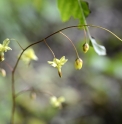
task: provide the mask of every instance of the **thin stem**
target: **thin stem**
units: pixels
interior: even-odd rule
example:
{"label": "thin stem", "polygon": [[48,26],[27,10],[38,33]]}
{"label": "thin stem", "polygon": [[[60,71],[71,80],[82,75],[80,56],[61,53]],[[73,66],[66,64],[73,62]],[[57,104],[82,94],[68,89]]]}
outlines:
{"label": "thin stem", "polygon": [[83,26],[85,38],[85,43],[87,43],[87,38],[85,26],[84,28]]}
{"label": "thin stem", "polygon": [[[85,25],[87,25],[87,23],[83,10],[82,3],[81,5],[80,0],[78,0],[78,1],[80,8],[82,17]],[[87,32],[88,36],[90,40],[92,39],[88,26],[85,26],[85,28]]]}
{"label": "thin stem", "polygon": [[82,4],[80,4],[80,0],[78,0],[79,6],[80,6],[81,14],[85,25],[86,24],[87,24],[84,14],[82,7]]}
{"label": "thin stem", "polygon": [[49,49],[54,57],[55,59],[55,55],[53,51],[49,45],[47,43],[45,39],[44,40],[44,41],[46,45]]}
{"label": "thin stem", "polygon": [[11,84],[12,88],[11,86],[12,90],[12,110],[11,119],[11,123],[9,124],[14,124],[14,116],[16,104],[15,97],[16,96],[15,91],[15,82],[14,77],[15,71],[17,67],[19,61],[22,55],[25,50],[23,50],[20,55],[19,58],[18,58],[16,63],[12,71],[12,86]]}
{"label": "thin stem", "polygon": [[17,97],[22,94],[29,91],[33,91],[32,90],[31,88],[27,89],[21,91],[17,93],[16,93],[15,97]]}
{"label": "thin stem", "polygon": [[71,39],[66,35],[60,31],[60,33],[64,36],[70,41],[74,48],[77,56],[78,59],[79,57],[79,55],[75,46]]}
{"label": "thin stem", "polygon": [[7,65],[11,72],[12,72],[13,68],[12,67],[8,62],[4,61],[5,64]]}
{"label": "thin stem", "polygon": [[20,44],[16,39],[9,39],[12,40],[16,41],[19,46],[22,50],[24,50],[22,46]]}
{"label": "thin stem", "polygon": [[15,98],[15,91],[14,78],[14,74],[12,70],[12,111],[11,120],[11,124],[14,124],[14,116],[16,103]]}
{"label": "thin stem", "polygon": [[50,96],[54,96],[51,92],[45,91],[36,90],[32,88],[28,88],[30,89],[26,89],[21,91],[17,93],[15,97],[17,98],[18,96],[29,91],[34,91],[39,93],[48,94]]}
{"label": "thin stem", "polygon": [[76,28],[85,26],[86,27],[93,27],[102,29],[108,32],[114,36],[119,40],[122,41],[122,39],[120,38],[115,34],[109,30],[100,26],[92,25],[81,25],[79,26],[72,26],[66,27],[55,32],[51,34],[43,39],[31,44],[24,49],[23,50],[17,60],[13,69],[12,74],[12,88],[11,86],[12,90],[12,113],[11,120],[11,124],[14,124],[14,116],[16,103],[15,100],[15,95],[16,97],[15,92],[15,87],[14,84],[15,86],[15,81],[14,77],[17,66],[21,57],[25,50],[31,47],[32,46],[42,42],[47,39],[56,34],[64,30],[72,28]]}
{"label": "thin stem", "polygon": [[115,34],[111,31],[103,27],[94,25],[85,25],[87,26],[99,28],[104,30],[108,32],[114,36],[119,40],[122,41],[122,39]]}
{"label": "thin stem", "polygon": [[[82,27],[85,26],[85,27],[96,27],[96,28],[100,28],[107,31],[108,32],[111,33],[113,36],[115,36],[116,38],[119,39],[120,41],[122,41],[122,39],[118,37],[117,35],[110,31],[110,30],[107,29],[100,26],[96,26],[96,25],[90,25],[90,24],[87,24],[87,25],[79,25],[79,26],[69,26],[69,27],[65,27],[65,28],[61,29],[49,35],[50,35],[44,38],[45,38],[34,43],[33,43],[26,47],[25,49],[23,49],[22,53],[21,53],[20,58],[23,53],[26,49],[30,48],[31,46],[38,44],[38,43],[43,42],[45,40],[49,38],[52,36],[64,30],[66,30],[66,29],[70,29],[70,28],[78,28],[78,27]],[[16,62],[16,66],[15,67],[17,66],[18,62]],[[19,61],[19,60],[16,60]],[[19,59],[19,58],[18,58]]]}

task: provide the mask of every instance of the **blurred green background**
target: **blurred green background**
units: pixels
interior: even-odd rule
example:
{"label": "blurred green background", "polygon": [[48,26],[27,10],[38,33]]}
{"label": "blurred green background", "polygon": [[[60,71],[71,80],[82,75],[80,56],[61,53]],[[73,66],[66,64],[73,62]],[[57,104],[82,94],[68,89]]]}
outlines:
{"label": "blurred green background", "polygon": [[[65,96],[66,102],[61,110],[54,108],[50,105],[50,99],[49,95],[41,93],[37,93],[37,97],[34,101],[30,97],[31,92],[24,93],[17,97],[16,101],[17,101],[15,120],[16,124],[122,124],[122,54],[122,43],[108,33],[99,29],[94,28],[90,28],[91,35],[95,37],[98,41],[106,47],[107,51],[107,56],[98,56],[91,47],[87,54],[84,54],[82,50],[82,45],[84,42],[83,30],[74,29],[70,29],[63,31],[75,44],[83,61],[83,68],[79,71],[75,70],[74,66],[74,62],[76,58],[75,52],[70,42],[65,37],[60,34],[55,35],[47,40],[48,43],[53,50],[57,58],[61,58],[64,54],[68,60],[62,69],[63,77],[60,79],[57,73],[57,70],[48,65],[47,61],[52,61],[53,57],[46,45],[43,43],[33,46],[35,52],[39,59],[38,61],[34,61],[28,66],[21,61],[20,62],[15,75],[15,82],[16,92],[30,88],[34,88],[40,91],[47,91],[53,93],[56,97]],[[78,21],[72,18],[67,22],[62,22],[61,20],[60,13],[57,7],[57,0],[0,0],[0,44],[5,38],[16,39],[21,45],[24,48],[31,43],[42,39],[52,33],[62,28],[73,25],[77,25]],[[109,29],[121,37],[122,26],[121,22],[122,18],[122,0],[93,0],[95,1],[87,0],[89,2],[91,13],[87,19],[88,24],[100,25]],[[7,75],[5,78],[0,75],[0,124],[10,124],[11,108],[12,105],[11,100],[11,71],[8,66],[8,63],[13,68],[21,50],[17,43],[13,40],[10,44],[12,51],[7,52],[5,55],[5,62],[0,62],[0,68],[5,68]]]}

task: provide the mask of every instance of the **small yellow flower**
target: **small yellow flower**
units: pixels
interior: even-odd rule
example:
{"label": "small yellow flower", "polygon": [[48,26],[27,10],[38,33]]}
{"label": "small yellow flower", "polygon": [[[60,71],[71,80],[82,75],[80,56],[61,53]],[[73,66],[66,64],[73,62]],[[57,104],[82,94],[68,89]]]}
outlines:
{"label": "small yellow flower", "polygon": [[65,102],[65,98],[62,96],[58,98],[54,96],[53,95],[50,99],[50,103],[55,107],[61,108],[62,106],[62,102],[63,104]]}
{"label": "small yellow flower", "polygon": [[84,43],[83,46],[83,50],[85,54],[89,49],[89,44],[88,43]]}
{"label": "small yellow flower", "polygon": [[9,42],[10,44],[10,40],[8,38],[4,40],[2,45],[1,43],[0,46],[0,52],[7,52],[7,50],[13,50],[9,47],[8,46]]}
{"label": "small yellow flower", "polygon": [[8,38],[4,40],[2,45],[1,43],[0,46],[0,61],[4,61],[5,60],[4,56],[4,52],[7,52],[7,50],[13,50],[9,47],[8,46],[9,42],[10,44],[10,40]]}
{"label": "small yellow flower", "polygon": [[83,62],[81,58],[77,58],[75,61],[75,68],[79,70],[82,68]]}
{"label": "small yellow flower", "polygon": [[48,63],[52,66],[57,68],[58,69],[58,73],[60,77],[62,76],[61,69],[64,64],[69,60],[64,58],[66,57],[64,55],[61,59],[60,57],[60,60],[56,58],[53,59],[53,61],[48,61]]}
{"label": "small yellow flower", "polygon": [[38,60],[37,56],[35,54],[34,50],[31,48],[30,48],[26,50],[23,54],[21,58],[21,60],[22,60],[27,64],[29,64],[31,60]]}

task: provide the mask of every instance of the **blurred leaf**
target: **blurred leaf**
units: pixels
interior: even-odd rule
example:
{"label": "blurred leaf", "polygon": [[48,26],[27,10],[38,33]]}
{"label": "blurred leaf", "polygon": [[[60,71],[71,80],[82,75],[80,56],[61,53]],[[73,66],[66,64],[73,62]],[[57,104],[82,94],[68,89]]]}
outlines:
{"label": "blurred leaf", "polygon": [[92,37],[90,37],[90,41],[89,45],[93,47],[95,51],[98,55],[106,55],[106,48],[103,46],[98,44],[94,38]]}
{"label": "blurred leaf", "polygon": [[[68,21],[72,15],[75,19],[79,19],[80,23],[80,24],[84,24],[84,22],[83,17],[81,13],[81,9],[79,4],[77,0],[58,0],[58,7],[60,11],[61,15],[63,21]],[[86,18],[88,16],[90,12],[89,7],[87,2],[80,0],[80,4],[82,4],[82,8],[85,16]]]}

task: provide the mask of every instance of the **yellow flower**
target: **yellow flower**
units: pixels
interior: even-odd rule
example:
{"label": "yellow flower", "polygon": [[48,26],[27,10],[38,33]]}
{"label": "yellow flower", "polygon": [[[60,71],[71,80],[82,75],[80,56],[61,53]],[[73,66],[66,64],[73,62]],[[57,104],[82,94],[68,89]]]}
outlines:
{"label": "yellow flower", "polygon": [[34,50],[31,48],[30,48],[26,50],[23,54],[21,58],[21,60],[22,60],[27,64],[29,64],[31,60],[38,60],[37,56],[35,54]]}
{"label": "yellow flower", "polygon": [[48,63],[52,66],[57,68],[58,69],[58,73],[60,77],[62,76],[61,69],[64,64],[69,60],[64,58],[66,57],[64,55],[61,59],[60,57],[60,60],[56,58],[53,59],[53,61],[48,61]]}
{"label": "yellow flower", "polygon": [[0,46],[0,52],[7,52],[7,50],[13,50],[9,47],[8,46],[9,42],[10,44],[10,40],[8,38],[4,40],[2,45],[1,43]]}
{"label": "yellow flower", "polygon": [[85,54],[89,49],[89,44],[88,43],[84,43],[83,46],[83,50]]}
{"label": "yellow flower", "polygon": [[50,103],[55,107],[61,108],[62,106],[62,102],[63,104],[65,102],[65,98],[62,96],[58,98],[54,96],[53,95],[50,99]]}
{"label": "yellow flower", "polygon": [[79,70],[82,68],[83,62],[81,58],[77,58],[75,61],[75,68]]}
{"label": "yellow flower", "polygon": [[13,50],[9,47],[8,46],[9,42],[10,44],[10,40],[8,38],[4,40],[2,45],[1,43],[0,46],[0,61],[4,61],[5,60],[4,56],[4,52],[7,52],[7,50]]}

